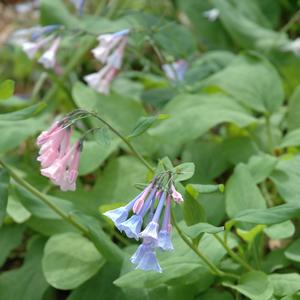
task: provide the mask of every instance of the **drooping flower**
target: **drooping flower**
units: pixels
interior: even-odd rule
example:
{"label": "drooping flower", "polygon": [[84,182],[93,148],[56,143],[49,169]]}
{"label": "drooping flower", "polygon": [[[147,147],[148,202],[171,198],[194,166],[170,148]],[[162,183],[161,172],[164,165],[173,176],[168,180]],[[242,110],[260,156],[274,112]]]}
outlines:
{"label": "drooping flower", "polygon": [[162,65],[162,68],[166,75],[168,79],[175,81],[183,81],[184,79],[185,74],[188,68],[188,64],[185,60],[181,59],[171,64],[166,64]]}
{"label": "drooping flower", "polygon": [[[150,184],[134,199],[125,206],[103,213],[112,220],[120,231],[125,233],[129,238],[142,239],[142,243],[130,259],[133,264],[136,264],[136,269],[140,269],[148,271],[151,270],[158,272],[162,271],[156,256],[156,248],[165,251],[169,251],[173,250],[171,238],[171,225],[170,221],[171,209],[171,201],[172,197],[177,202],[183,201],[182,196],[176,191],[173,183],[165,174],[154,178]],[[132,216],[129,215],[132,210]],[[182,200],[178,201],[179,197]],[[163,209],[164,213],[162,218]]]}
{"label": "drooping flower", "polygon": [[174,201],[178,203],[183,202],[183,196],[178,192],[173,184],[171,185],[172,197],[174,200]]}
{"label": "drooping flower", "polygon": [[300,56],[300,38],[296,38],[296,39],[288,43],[282,47],[282,51],[287,52],[291,52],[298,56]]}
{"label": "drooping flower", "polygon": [[212,9],[211,9],[207,11],[203,12],[203,16],[207,18],[210,22],[214,22],[215,21],[219,18],[220,12],[218,9],[214,8]]}
{"label": "drooping flower", "polygon": [[108,94],[109,90],[110,84],[112,81],[117,75],[119,71],[119,70],[114,67],[110,65],[105,65],[100,71],[85,76],[84,79],[88,84],[89,86],[93,88],[99,92],[104,94]]}
{"label": "drooping flower", "polygon": [[19,45],[22,49],[27,55],[29,59],[33,59],[35,57],[36,53],[43,50],[44,52],[40,57],[38,61],[40,63],[47,69],[56,67],[56,55],[60,42],[60,38],[58,37],[55,38],[56,33],[55,32],[62,26],[58,25],[49,25],[42,27],[38,26],[26,29],[19,30],[15,32],[12,36],[10,40],[11,43]]}
{"label": "drooping flower", "polygon": [[72,132],[72,128],[66,125],[65,120],[56,122],[52,125],[49,130],[42,132],[37,139],[37,144],[40,148],[37,160],[41,163],[41,174],[44,176],[49,178],[54,184],[59,186],[64,191],[74,191],[76,188],[76,181],[78,174],[80,155],[81,150],[82,152],[82,141],[77,141],[72,146],[70,141]]}
{"label": "drooping flower", "polygon": [[84,79],[90,87],[94,88],[99,92],[104,94],[108,94],[111,82],[117,75],[121,69],[125,48],[128,42],[128,38],[129,30],[127,29],[111,34],[106,34],[98,36],[99,45],[95,48],[91,50],[95,58],[99,61],[104,64],[104,67],[97,72],[85,76]]}
{"label": "drooping flower", "polygon": [[42,64],[46,69],[53,69],[56,64],[56,56],[61,40],[58,36],[53,42],[48,50],[45,52],[43,54],[39,59],[38,62]]}

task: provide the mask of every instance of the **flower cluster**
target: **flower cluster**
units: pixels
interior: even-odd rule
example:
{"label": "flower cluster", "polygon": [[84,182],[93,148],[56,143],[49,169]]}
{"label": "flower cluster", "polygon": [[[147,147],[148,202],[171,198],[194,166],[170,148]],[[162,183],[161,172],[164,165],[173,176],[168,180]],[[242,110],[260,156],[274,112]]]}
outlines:
{"label": "flower cluster", "polygon": [[125,48],[128,42],[128,38],[129,30],[127,29],[111,34],[107,34],[101,35],[97,38],[99,42],[98,46],[92,50],[94,57],[104,65],[98,72],[90,74],[85,76],[84,79],[88,84],[91,87],[95,89],[99,92],[104,94],[108,94],[111,82],[118,74],[122,64],[124,53]]}
{"label": "flower cluster", "polygon": [[[182,195],[176,190],[172,181],[167,178],[167,183],[164,183],[166,176],[164,175],[155,179],[134,199],[125,206],[105,212],[104,215],[110,218],[118,229],[126,234],[128,238],[142,239],[142,243],[130,259],[133,264],[136,264],[136,269],[149,270],[153,270],[158,272],[162,271],[157,259],[155,250],[158,248],[163,251],[172,251],[173,247],[171,239],[171,232],[172,228],[170,220],[171,208],[171,199],[178,203],[183,201]],[[128,216],[132,210],[132,216]],[[163,209],[164,213],[162,217]]]}
{"label": "flower cluster", "polygon": [[78,170],[80,157],[80,153],[82,149],[82,141],[77,141],[71,146],[71,138],[72,130],[71,126],[68,126],[68,120],[66,119],[54,123],[50,129],[41,133],[37,139],[37,144],[40,148],[37,160],[41,163],[41,174],[49,178],[54,184],[59,186],[64,192],[69,190],[74,191],[76,188],[76,181],[78,174]]}
{"label": "flower cluster", "polygon": [[183,81],[184,79],[185,74],[188,68],[188,64],[185,60],[181,59],[171,64],[166,64],[162,65],[162,68],[168,79],[175,81]]}
{"label": "flower cluster", "polygon": [[57,64],[56,59],[56,55],[61,41],[60,37],[56,36],[54,33],[61,26],[55,25],[51,25],[43,27],[34,27],[18,31],[13,35],[12,39],[15,43],[20,45],[22,49],[27,55],[30,59],[34,59],[38,51],[42,50],[44,51],[40,57],[39,56],[38,62],[42,64],[45,68],[50,69],[55,68]]}

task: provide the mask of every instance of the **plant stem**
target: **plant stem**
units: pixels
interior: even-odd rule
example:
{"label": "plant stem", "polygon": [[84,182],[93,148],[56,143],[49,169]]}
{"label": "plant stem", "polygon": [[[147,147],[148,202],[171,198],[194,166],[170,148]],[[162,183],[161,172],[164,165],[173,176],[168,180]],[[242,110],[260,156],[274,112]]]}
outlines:
{"label": "plant stem", "polygon": [[216,276],[223,277],[230,277],[235,279],[239,279],[239,276],[236,275],[231,273],[224,272],[214,265],[215,264],[208,259],[198,248],[197,246],[193,244],[190,240],[181,230],[176,222],[175,218],[172,211],[171,215],[173,224],[182,240],[187,244],[196,255],[200,257],[202,261],[206,264],[211,273]]}
{"label": "plant stem", "polygon": [[239,256],[231,250],[225,242],[216,234],[214,234],[214,236],[224,248],[231,257],[241,265],[248,271],[249,271],[253,270],[252,267]]}
{"label": "plant stem", "polygon": [[269,150],[272,155],[273,152],[273,140],[271,124],[270,120],[270,116],[268,113],[265,117],[267,133],[268,140],[268,144]]}
{"label": "plant stem", "polygon": [[287,32],[294,24],[295,23],[299,22],[300,20],[300,10],[298,10],[291,19],[290,19],[286,25],[284,25],[280,31],[283,32]]}
{"label": "plant stem", "polygon": [[114,133],[124,142],[137,157],[145,166],[147,168],[153,173],[154,171],[154,169],[143,157],[135,148],[129,141],[126,137],[121,134],[118,130],[113,127],[106,121],[101,117],[95,113],[93,113],[91,112],[90,114],[104,124]]}
{"label": "plant stem", "polygon": [[17,175],[7,164],[0,160],[0,164],[10,173],[10,175],[15,181],[17,183],[42,201],[46,205],[55,212],[63,219],[79,230],[81,232],[94,243],[96,247],[106,260],[113,263],[122,263],[123,259],[123,255],[121,251],[107,236],[103,231],[97,233],[102,237],[96,240],[92,238],[90,230],[85,226],[78,222],[72,216],[65,212],[59,207],[50,201],[47,196],[42,193],[29,183],[22,178]]}

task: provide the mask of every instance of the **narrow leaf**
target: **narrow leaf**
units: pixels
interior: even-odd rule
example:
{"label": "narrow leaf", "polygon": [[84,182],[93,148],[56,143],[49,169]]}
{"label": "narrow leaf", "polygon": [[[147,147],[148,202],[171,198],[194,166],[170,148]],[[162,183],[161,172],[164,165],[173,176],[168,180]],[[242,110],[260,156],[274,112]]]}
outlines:
{"label": "narrow leaf", "polygon": [[33,116],[45,108],[46,104],[44,102],[40,102],[40,103],[27,107],[23,109],[8,113],[4,114],[0,114],[0,121],[14,121],[27,119]]}

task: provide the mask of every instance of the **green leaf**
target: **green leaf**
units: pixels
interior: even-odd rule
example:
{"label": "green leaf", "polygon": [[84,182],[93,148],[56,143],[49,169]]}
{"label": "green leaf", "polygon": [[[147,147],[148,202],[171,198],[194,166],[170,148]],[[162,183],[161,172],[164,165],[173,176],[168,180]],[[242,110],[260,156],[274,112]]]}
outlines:
{"label": "green leaf", "polygon": [[250,230],[244,230],[237,228],[237,234],[245,241],[249,243],[251,243],[255,240],[256,236],[262,232],[264,230],[265,226],[266,225],[256,225]]}
{"label": "green leaf", "polygon": [[10,195],[8,199],[7,210],[7,214],[17,223],[23,223],[26,221],[31,217],[31,213],[21,204],[21,202],[11,195]]}
{"label": "green leaf", "polygon": [[190,179],[193,175],[195,170],[195,166],[194,163],[189,163],[183,163],[175,167],[174,166],[173,172],[175,173],[174,180],[176,182],[184,181],[185,180]]}
{"label": "green leaf", "polygon": [[6,214],[6,211],[8,199],[8,190],[10,178],[9,174],[7,170],[2,168],[1,170],[0,168],[0,229],[2,225]]}
{"label": "green leaf", "polygon": [[45,291],[49,287],[45,279],[42,271],[41,262],[45,240],[44,238],[39,237],[35,236],[29,241],[25,257],[25,261],[21,267],[17,269],[2,273],[0,276],[0,284],[1,298],[7,300],[14,300],[18,299],[27,300],[41,300]]}
{"label": "green leaf", "polygon": [[294,130],[300,128],[300,123],[299,116],[298,112],[300,111],[300,86],[298,86],[294,91],[292,95],[289,100],[287,110],[287,116],[288,126],[289,130]]}
{"label": "green leaf", "polygon": [[144,166],[136,158],[128,156],[121,156],[117,158],[110,160],[100,176],[99,176],[94,188],[93,193],[96,195],[101,195],[100,199],[96,199],[97,203],[102,205],[107,203],[120,202],[124,202],[128,201],[132,199],[137,195],[139,191],[135,187],[136,182],[143,182],[146,178],[146,171]]}
{"label": "green leaf", "polygon": [[185,222],[188,226],[190,226],[196,224],[200,222],[204,222],[205,220],[205,212],[203,207],[200,203],[199,201],[194,198],[186,191],[185,192],[183,196],[184,200],[183,205],[183,214]]}
{"label": "green leaf", "polygon": [[238,285],[234,285],[230,283],[223,283],[224,286],[229,287],[239,292],[245,296],[252,300],[264,300],[268,299],[272,296],[273,292],[273,287],[271,283],[270,283],[266,274],[262,272],[258,271],[253,271],[245,274],[241,276],[240,280]]}
{"label": "green leaf", "polygon": [[15,121],[24,120],[30,118],[42,110],[46,107],[46,104],[43,102],[39,102],[41,103],[35,104],[33,105],[13,112],[2,114],[0,114],[0,121]]}
{"label": "green leaf", "polygon": [[187,56],[192,53],[196,51],[196,44],[194,39],[190,31],[186,29],[186,27],[171,22],[162,26],[161,26],[160,30],[154,33],[153,37],[155,42],[168,54],[178,58]]}
{"label": "green leaf", "polygon": [[300,239],[298,239],[292,243],[286,250],[284,254],[289,259],[296,262],[300,262]]}
{"label": "green leaf", "polygon": [[224,192],[224,188],[225,189],[223,184],[213,185],[192,184],[191,184],[187,184],[186,187],[187,192],[192,195],[195,199],[198,198],[199,194],[206,194],[218,192]]}
{"label": "green leaf", "polygon": [[60,24],[65,26],[69,28],[78,28],[79,23],[81,22],[68,12],[68,11],[62,0],[41,0],[40,5],[41,21],[42,25],[47,25]]}
{"label": "green leaf", "polygon": [[223,226],[219,227],[217,227],[207,223],[197,223],[197,224],[190,226],[185,226],[182,228],[185,234],[186,234],[191,238],[193,239],[198,237],[200,234],[205,233],[214,234],[225,230]]}
{"label": "green leaf", "polygon": [[281,297],[290,295],[294,295],[296,292],[300,290],[300,276],[298,273],[294,273],[284,274],[280,273],[282,274],[272,274],[268,276],[270,281],[272,284],[274,288],[274,295]]}
{"label": "green leaf", "polygon": [[[79,82],[78,82],[73,86],[72,93],[74,100],[78,107],[91,111],[95,111],[107,122],[124,135],[126,136],[134,127],[136,123],[142,116],[146,117],[146,112],[141,103],[118,94],[103,95]],[[143,154],[151,155],[156,148],[156,143],[153,143],[154,139],[149,136],[147,132],[143,135],[135,138],[132,142],[135,147]],[[91,119],[93,126],[98,127],[102,125],[100,121],[93,119]],[[122,147],[127,147],[123,142]],[[123,113],[116,113],[121,111]]]}
{"label": "green leaf", "polygon": [[161,147],[165,147],[167,151],[174,151],[174,147],[192,140],[202,135],[211,128],[223,122],[231,122],[243,127],[257,120],[251,116],[248,111],[241,106],[232,99],[224,95],[216,94],[204,94],[194,95],[182,94],[173,99],[165,106],[164,112],[171,117],[155,127],[147,131],[161,142]]}
{"label": "green leaf", "polygon": [[2,266],[10,252],[19,245],[21,244],[22,240],[23,234],[25,227],[21,225],[17,225],[13,224],[14,225],[7,225],[3,226],[0,230],[0,250],[1,248],[0,257],[0,267]]}
{"label": "green leaf", "polygon": [[300,213],[300,205],[296,203],[292,203],[288,204],[285,204],[274,207],[267,209],[248,209],[241,212],[235,216],[234,220],[237,221],[256,224],[262,224],[271,225],[281,223],[290,219],[296,216]]}
{"label": "green leaf", "polygon": [[278,224],[275,224],[271,226],[264,229],[265,234],[268,235],[269,238],[277,240],[281,239],[285,239],[290,237],[294,235],[295,231],[295,227],[293,223],[289,220],[286,221]]}
{"label": "green leaf", "polygon": [[0,100],[4,100],[10,98],[12,96],[13,96],[15,84],[14,81],[10,80],[6,80],[0,83]]}
{"label": "green leaf", "polygon": [[79,234],[78,233],[67,233],[55,235],[48,240],[44,250],[44,256],[42,261],[43,269],[47,282],[54,287],[63,290],[74,289],[83,283],[97,273],[104,263],[104,261],[95,247],[91,242]]}
{"label": "green leaf", "polygon": [[286,135],[285,135],[280,144],[280,146],[281,148],[295,146],[299,146],[300,144],[300,129],[296,129],[292,131],[291,131]]}
{"label": "green leaf", "polygon": [[271,175],[270,178],[276,186],[278,192],[285,201],[286,202],[299,202],[300,186],[299,182],[300,180],[300,174],[298,170],[300,169],[300,155],[293,156],[283,156],[277,165],[275,169]]}
{"label": "green leaf", "polygon": [[262,154],[260,155],[252,156],[247,164],[247,166],[255,183],[259,183],[263,181],[267,178],[269,177],[269,176],[275,168],[279,160],[275,157],[267,154]]}
{"label": "green leaf", "polygon": [[245,48],[252,49],[269,50],[273,48],[277,48],[283,45],[288,41],[287,37],[285,33],[273,31],[263,26],[256,21],[258,20],[254,20],[237,9],[236,5],[226,1],[218,0],[212,0],[212,5],[220,11],[220,19],[223,25],[234,41],[239,45]]}
{"label": "green leaf", "polygon": [[198,300],[234,300],[233,296],[228,292],[226,291],[220,291],[216,289],[208,289],[204,294],[198,295],[200,296],[195,299]]}
{"label": "green leaf", "polygon": [[128,137],[128,138],[132,138],[143,134],[146,131],[153,125],[156,120],[161,120],[167,118],[167,116],[165,115],[156,115],[158,116],[142,117],[140,118],[132,131],[132,132]]}
{"label": "green leaf", "polygon": [[94,171],[100,167],[104,162],[118,147],[120,142],[116,139],[114,139],[111,143],[107,144],[101,144],[101,146],[98,142],[94,141],[85,141],[84,143],[83,150],[80,157],[80,161],[79,174],[81,175],[85,175]]}
{"label": "green leaf", "polygon": [[240,56],[233,61],[229,66],[207,79],[204,84],[207,86],[212,85],[218,86],[228,94],[235,98],[240,103],[250,108],[260,112],[273,112],[277,110],[283,102],[284,98],[284,93],[281,80],[275,68],[265,59],[255,56]]}
{"label": "green leaf", "polygon": [[78,288],[74,290],[68,298],[68,300],[114,300],[118,299],[117,297],[122,291],[112,283],[118,277],[120,270],[114,266],[107,264],[105,264],[98,273]]}
{"label": "green leaf", "polygon": [[[9,150],[13,149],[19,145],[26,139],[31,136],[41,131],[41,130],[45,128],[44,121],[41,119],[34,118],[20,121],[0,121],[0,133],[1,137],[0,142],[0,153],[4,153]],[[22,128],[22,130],[19,129]]]}
{"label": "green leaf", "polygon": [[240,163],[235,169],[233,174],[228,181],[226,187],[225,192],[226,208],[227,214],[231,217],[244,210],[254,208],[265,208],[266,204],[264,199],[254,181],[246,165]]}

